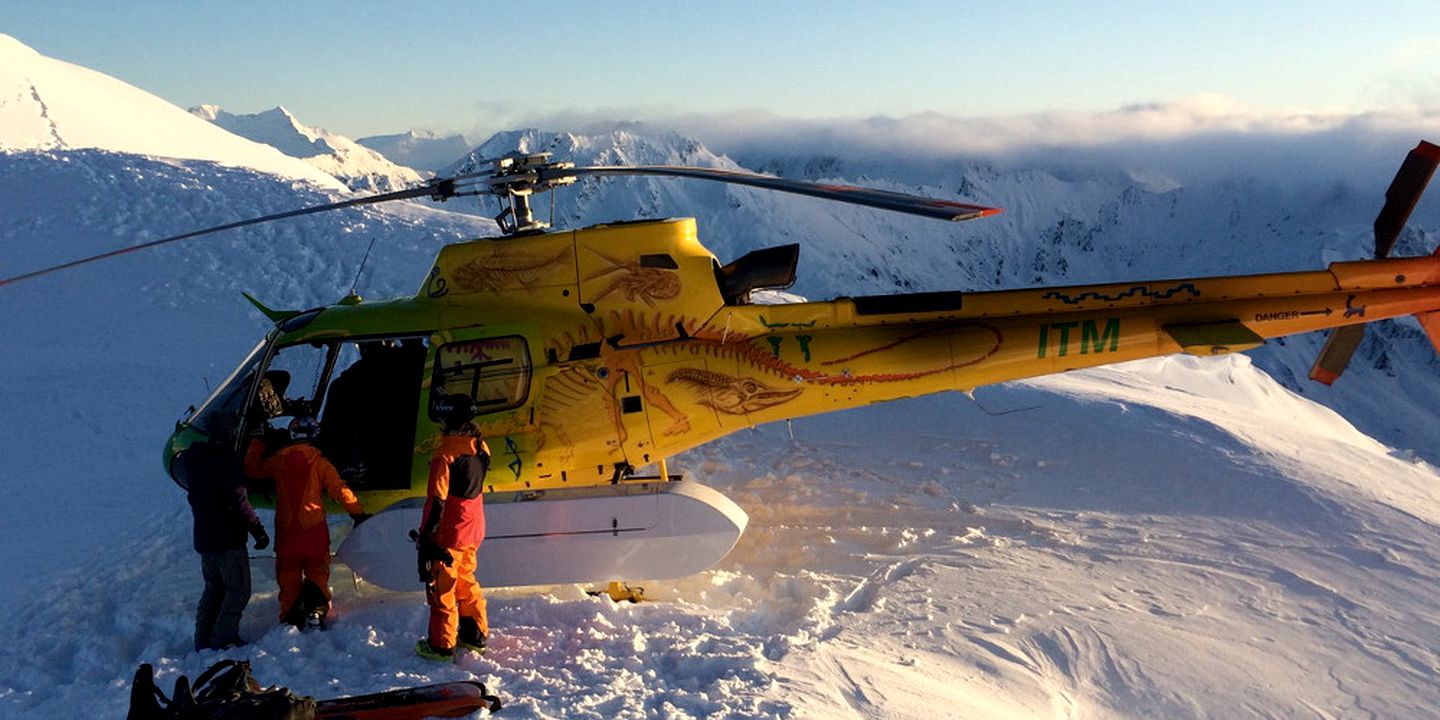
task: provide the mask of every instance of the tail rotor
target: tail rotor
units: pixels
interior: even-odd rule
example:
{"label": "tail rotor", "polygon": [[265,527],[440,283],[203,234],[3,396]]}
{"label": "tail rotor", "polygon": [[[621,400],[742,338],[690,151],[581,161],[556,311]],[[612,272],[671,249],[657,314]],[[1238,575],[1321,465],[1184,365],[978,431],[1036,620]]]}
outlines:
{"label": "tail rotor", "polygon": [[[1386,201],[1374,223],[1375,259],[1384,259],[1388,256],[1413,210],[1440,162],[1440,147],[1422,140],[1407,156],[1386,192]],[[1364,337],[1365,323],[1339,327],[1332,330],[1309,374],[1310,379],[1330,385],[1343,373]]]}

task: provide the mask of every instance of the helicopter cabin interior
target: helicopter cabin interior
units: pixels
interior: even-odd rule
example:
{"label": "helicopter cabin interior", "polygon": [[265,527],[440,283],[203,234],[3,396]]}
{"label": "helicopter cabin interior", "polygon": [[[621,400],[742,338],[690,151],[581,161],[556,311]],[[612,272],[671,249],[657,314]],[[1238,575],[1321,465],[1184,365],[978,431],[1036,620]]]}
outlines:
{"label": "helicopter cabin interior", "polygon": [[[292,417],[307,416],[317,418],[320,430],[316,445],[354,491],[405,490],[411,485],[411,463],[429,342],[424,336],[400,336],[303,343],[279,348],[272,357],[251,406],[251,422],[266,422],[270,433],[282,433]],[[433,409],[437,398],[451,393],[472,397],[480,414],[518,407],[525,401],[530,385],[530,356],[526,338],[516,335],[451,342],[440,347],[426,407]]]}

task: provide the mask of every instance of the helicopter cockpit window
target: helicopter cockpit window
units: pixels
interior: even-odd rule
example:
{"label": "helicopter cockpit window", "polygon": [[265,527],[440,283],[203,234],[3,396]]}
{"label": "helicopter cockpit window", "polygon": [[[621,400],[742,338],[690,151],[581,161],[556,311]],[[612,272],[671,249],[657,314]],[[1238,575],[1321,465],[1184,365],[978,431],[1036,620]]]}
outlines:
{"label": "helicopter cockpit window", "polygon": [[519,407],[527,399],[531,373],[531,366],[527,343],[522,336],[505,336],[451,343],[441,346],[437,351],[434,376],[431,391],[432,399],[448,394],[464,394],[475,400],[479,415]]}
{"label": "helicopter cockpit window", "polygon": [[332,345],[300,344],[282,348],[275,353],[266,369],[256,396],[256,404],[267,419],[283,416],[314,416],[318,413],[317,400],[327,380],[327,373],[330,366]]}
{"label": "helicopter cockpit window", "polygon": [[262,357],[269,338],[259,341],[216,390],[184,421],[212,438],[228,437],[234,433],[246,398],[248,385]]}

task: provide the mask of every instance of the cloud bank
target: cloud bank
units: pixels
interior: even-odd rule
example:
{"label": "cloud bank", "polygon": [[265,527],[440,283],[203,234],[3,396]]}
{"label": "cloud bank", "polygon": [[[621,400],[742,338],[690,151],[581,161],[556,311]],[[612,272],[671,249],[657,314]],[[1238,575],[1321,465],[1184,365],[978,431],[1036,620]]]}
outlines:
{"label": "cloud bank", "polygon": [[1225,96],[1212,94],[1154,103],[1139,103],[1104,112],[1056,111],[1007,116],[965,117],[929,112],[902,117],[838,118],[792,118],[761,111],[740,111],[724,114],[678,114],[655,109],[625,108],[508,116],[522,125],[590,133],[638,123],[673,129],[702,141],[713,150],[738,159],[817,155],[874,160],[888,155],[991,162],[1010,167],[1111,166],[1120,170],[1163,174],[1185,184],[1241,171],[1268,178],[1314,177],[1317,173],[1367,182],[1388,180],[1402,156],[1422,138],[1440,143],[1440,104],[1362,113],[1258,109],[1247,107]]}

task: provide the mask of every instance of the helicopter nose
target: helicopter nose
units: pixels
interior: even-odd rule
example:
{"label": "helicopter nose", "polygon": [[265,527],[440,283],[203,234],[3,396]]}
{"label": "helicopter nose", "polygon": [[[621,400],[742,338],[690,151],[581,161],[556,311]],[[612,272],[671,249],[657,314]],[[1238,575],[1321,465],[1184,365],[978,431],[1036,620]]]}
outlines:
{"label": "helicopter nose", "polygon": [[179,462],[181,456],[185,450],[196,443],[208,441],[209,437],[191,425],[181,422],[177,422],[175,430],[168,439],[162,451],[162,464],[166,473],[180,488],[188,490],[188,481],[183,471],[183,463]]}

